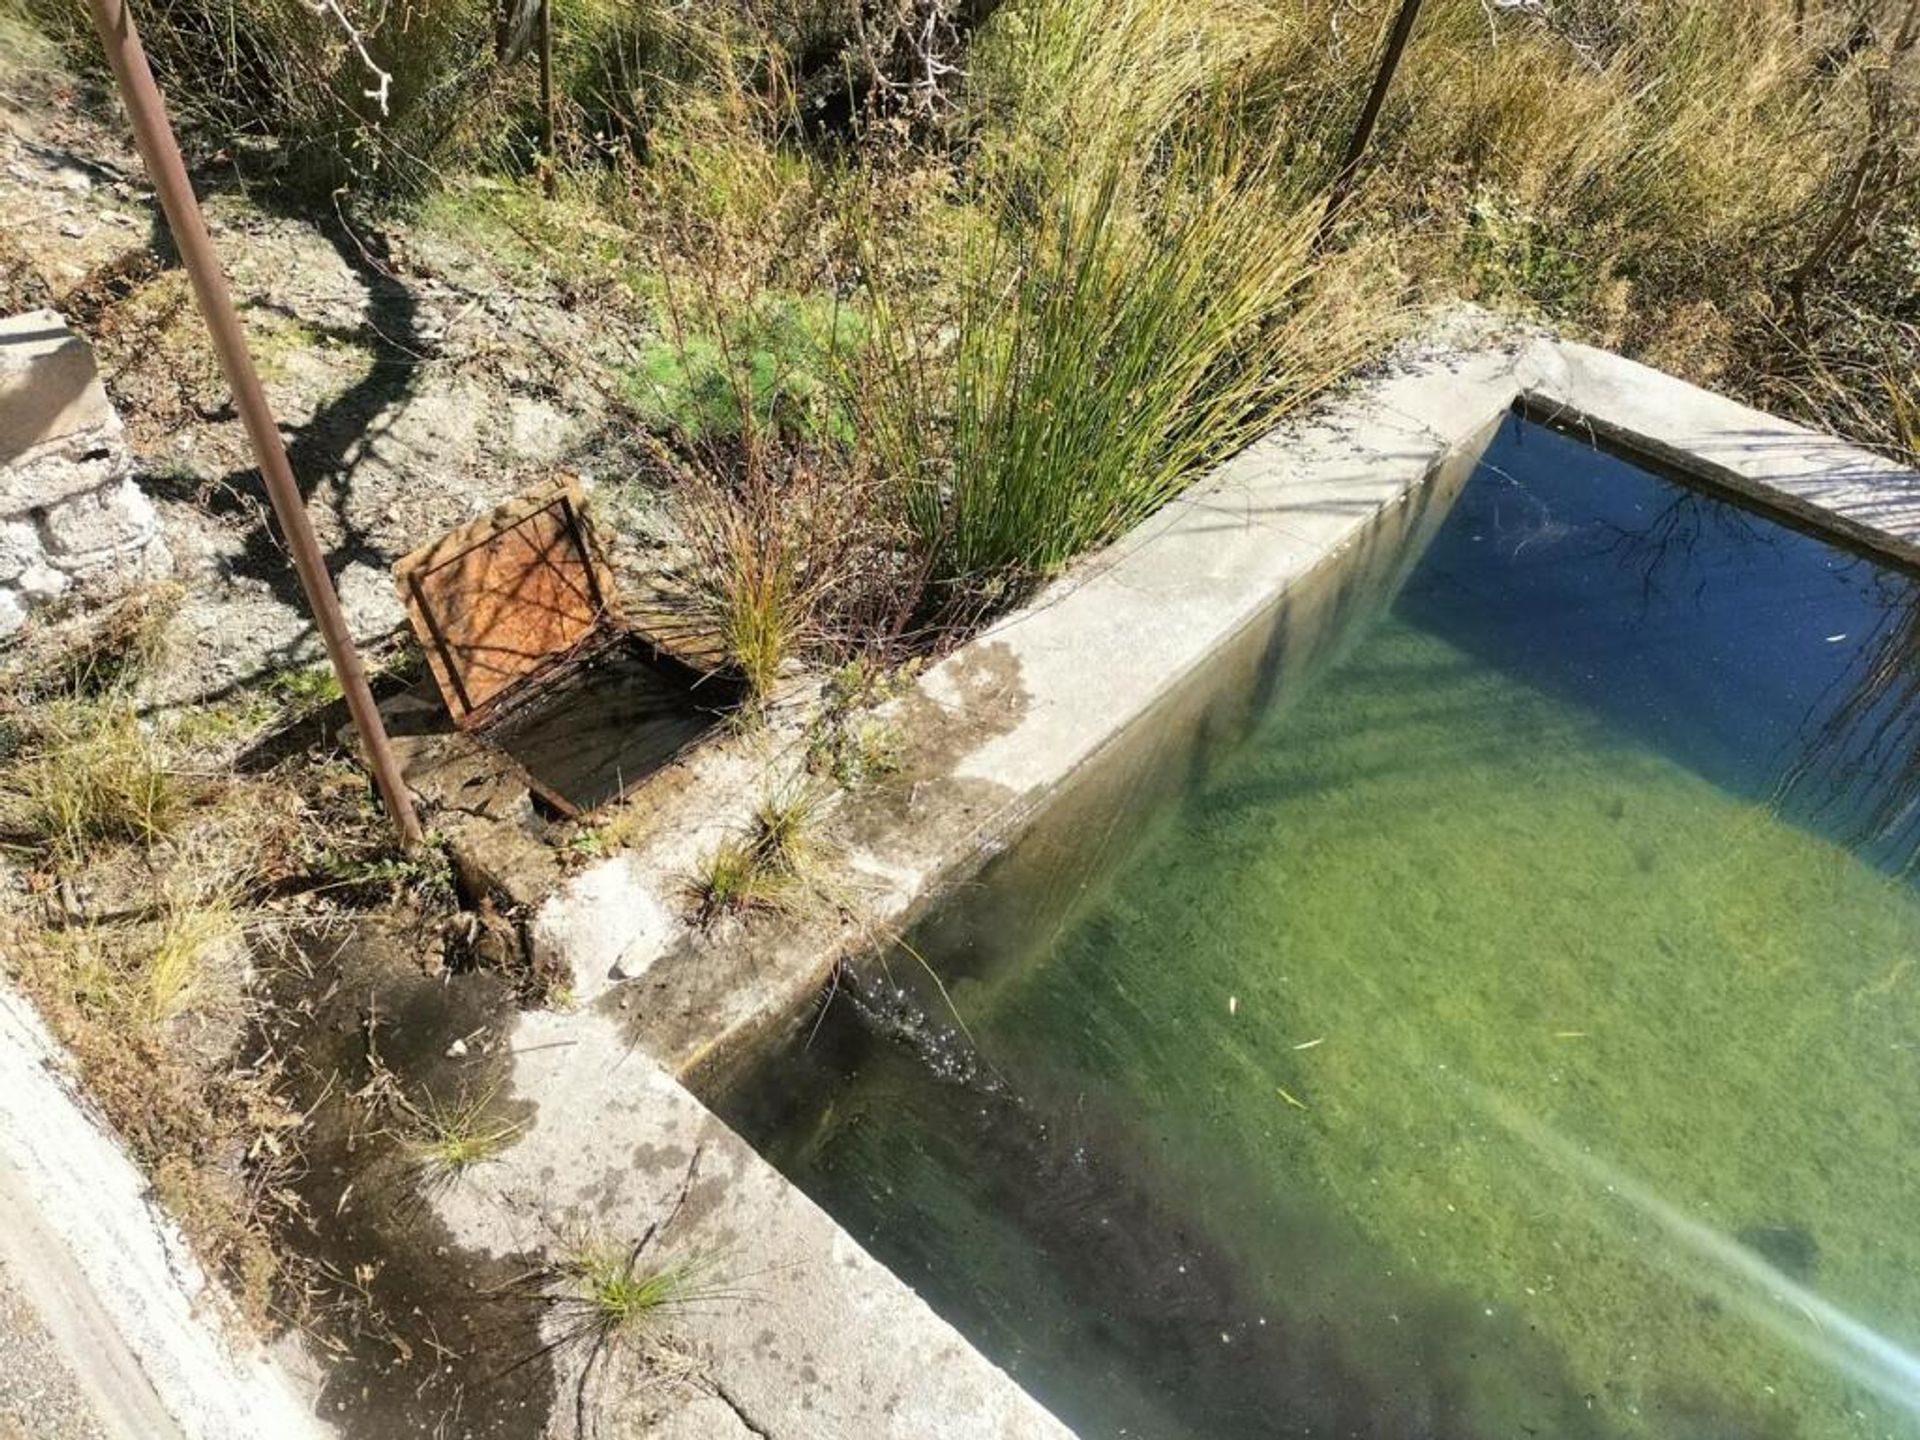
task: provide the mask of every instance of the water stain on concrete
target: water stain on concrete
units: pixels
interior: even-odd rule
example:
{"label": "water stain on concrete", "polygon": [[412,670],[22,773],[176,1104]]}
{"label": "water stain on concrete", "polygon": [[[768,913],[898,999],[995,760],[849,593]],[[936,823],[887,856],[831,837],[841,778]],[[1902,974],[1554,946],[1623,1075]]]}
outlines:
{"label": "water stain on concrete", "polygon": [[755,917],[723,932],[688,934],[655,962],[641,981],[611,990],[597,1003],[637,1047],[658,1058],[698,1091],[719,1087],[766,1050],[776,1036],[798,1022],[846,955],[867,949],[904,919],[874,893],[874,878],[861,872],[861,862],[880,861],[914,874],[915,900],[985,857],[977,843],[1021,797],[1006,786],[958,774],[967,758],[982,745],[1017,728],[1032,706],[1018,657],[1008,643],[987,641],[962,651],[902,698],[888,722],[899,743],[899,763],[892,773],[847,797],[830,824],[825,849],[842,860],[819,889],[835,902]]}
{"label": "water stain on concrete", "polygon": [[317,1323],[333,1353],[318,1410],[352,1440],[534,1440],[545,1433],[553,1403],[555,1370],[539,1325],[547,1304],[531,1279],[541,1262],[533,1254],[500,1256],[463,1247],[436,1214],[430,1199],[435,1186],[475,1183],[472,1175],[449,1174],[421,1157],[418,1119],[406,1107],[441,1114],[478,1103],[488,1130],[525,1128],[534,1108],[500,1098],[510,1059],[505,1047],[517,1006],[511,981],[486,972],[449,977],[423,968],[409,936],[364,925],[347,936],[315,934],[298,938],[295,963],[281,966],[272,980],[281,1032],[269,1038],[286,1058],[293,1100],[313,1114],[304,1171],[295,1182],[308,1223],[285,1241],[330,1278]]}

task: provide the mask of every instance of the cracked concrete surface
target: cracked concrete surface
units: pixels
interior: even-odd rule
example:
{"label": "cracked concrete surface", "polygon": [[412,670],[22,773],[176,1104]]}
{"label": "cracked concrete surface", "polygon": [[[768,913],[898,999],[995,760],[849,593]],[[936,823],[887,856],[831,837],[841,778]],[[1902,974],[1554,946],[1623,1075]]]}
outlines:
{"label": "cracked concrete surface", "polygon": [[[638,1347],[618,1347],[590,1368],[579,1345],[558,1351],[562,1392],[574,1402],[583,1384],[597,1433],[620,1437],[740,1434],[774,1440],[958,1440],[1066,1440],[1068,1432],[648,1057],[631,1046],[617,1021],[595,1013],[532,1012],[522,1016],[512,1037],[511,1101],[537,1107],[536,1121],[500,1159],[436,1198],[435,1211],[452,1235],[503,1254],[538,1248],[559,1255],[587,1240],[625,1247],[645,1236],[647,1265],[693,1265],[700,1278],[695,1298],[670,1310],[661,1323],[680,1364],[664,1364]],[[706,1429],[725,1410],[724,1429]]]}

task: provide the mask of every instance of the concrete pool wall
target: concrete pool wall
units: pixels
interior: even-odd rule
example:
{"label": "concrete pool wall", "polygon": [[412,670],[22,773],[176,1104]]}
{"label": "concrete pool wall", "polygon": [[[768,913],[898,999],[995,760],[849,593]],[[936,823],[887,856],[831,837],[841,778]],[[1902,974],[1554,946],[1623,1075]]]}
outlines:
{"label": "concrete pool wall", "polygon": [[[806,1018],[840,963],[875,951],[1017,837],[1037,829],[1069,844],[1146,806],[1168,774],[1233,744],[1283,678],[1324,658],[1391,589],[1497,423],[1515,404],[1904,564],[1920,564],[1920,474],[1608,354],[1460,311],[1335,399],[1276,429],[1105,552],[1077,564],[1029,604],[931,668],[892,703],[899,770],[845,799],[828,821],[836,867],[831,903],[701,936],[685,924],[682,888],[696,857],[750,809],[765,762],[715,745],[652,785],[652,814],[628,849],[559,880],[551,853],[517,883],[549,890],[530,925],[536,947],[573,978],[573,1007],[522,1013],[485,1045],[503,1070],[499,1098],[530,1118],[501,1156],[427,1199],[450,1247],[503,1257],[560,1256],[585,1240],[625,1246],[645,1238],[667,1261],[699,1261],[722,1293],[674,1316],[672,1364],[636,1357],[594,1368],[581,1349],[559,1350],[549,1413],[511,1433],[795,1440],[1058,1440],[1066,1430],[697,1099]],[[451,1030],[412,1041],[435,1054],[466,1056],[474,1036]]]}
{"label": "concrete pool wall", "polygon": [[[830,823],[843,872],[834,912],[759,921],[712,944],[661,933],[671,886],[714,832],[662,824],[633,850],[578,875],[549,900],[534,926],[541,945],[573,971],[581,998],[667,1074],[649,1072],[650,1112],[687,1110],[713,1123],[669,1074],[696,1091],[718,1086],[809,1013],[840,961],[879,949],[937,895],[948,892],[1036,822],[1065,836],[1124,812],[1128,789],[1168,766],[1166,747],[1197,757],[1232,739],[1277,669],[1311,662],[1354,610],[1385,597],[1407,532],[1422,525],[1431,501],[1470,471],[1494,424],[1516,405],[1904,564],[1920,558],[1920,474],[1601,351],[1510,328],[1468,311],[1396,355],[1383,373],[1251,446],[1113,547],[1073,568],[1034,600],[929,670],[892,707],[902,755],[898,774],[847,802]],[[733,1348],[742,1334],[807,1336],[806,1312],[826,1294],[884,1293],[891,1318],[883,1345],[924,1357],[922,1335],[953,1335],[925,1306],[895,1307],[906,1288],[872,1264],[834,1271],[787,1253],[810,1277],[776,1306],[707,1325],[701,1351],[719,1371],[754,1366]],[[718,760],[691,766],[672,808],[683,816],[739,806],[740,769]],[[808,1364],[822,1395],[844,1390],[878,1360],[869,1331],[860,1343],[814,1343]],[[516,1076],[515,1091],[550,1111],[585,1100],[582,1055]],[[964,1345],[965,1356],[917,1378],[938,1395],[1020,1392]],[[941,1435],[1013,1435],[1007,1416],[951,1406]],[[843,1434],[795,1415],[789,1424],[763,1410],[769,1434]],[[768,1198],[791,1191],[755,1157],[747,1158]],[[659,1122],[642,1114],[619,1120],[631,1141]],[[849,1433],[935,1433],[906,1427]],[[816,1233],[839,1233],[820,1215]]]}

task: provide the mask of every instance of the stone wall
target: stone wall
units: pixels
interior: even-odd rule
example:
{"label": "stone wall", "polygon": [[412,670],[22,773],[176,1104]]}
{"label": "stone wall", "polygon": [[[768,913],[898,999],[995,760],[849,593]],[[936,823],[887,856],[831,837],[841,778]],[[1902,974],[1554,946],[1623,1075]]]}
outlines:
{"label": "stone wall", "polygon": [[71,593],[105,598],[171,574],[172,561],[154,508],[134,480],[134,465],[118,419],[101,386],[91,347],[52,310],[37,310],[0,320],[0,638],[19,630],[33,609]]}

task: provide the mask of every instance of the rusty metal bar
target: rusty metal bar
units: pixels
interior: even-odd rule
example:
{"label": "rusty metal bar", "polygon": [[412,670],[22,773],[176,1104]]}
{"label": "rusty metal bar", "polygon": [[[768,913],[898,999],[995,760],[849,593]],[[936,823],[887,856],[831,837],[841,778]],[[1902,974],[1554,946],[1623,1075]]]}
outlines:
{"label": "rusty metal bar", "polygon": [[422,830],[368,684],[236,313],[132,17],[123,0],[87,0],[126,107],[139,150],[192,283],[200,309],[258,461],[277,518],[354,723],[366,749],[376,782],[404,845],[421,844]]}
{"label": "rusty metal bar", "polygon": [[541,0],[539,16],[539,80],[541,115],[541,160],[543,192],[548,199],[556,194],[555,113],[552,0]]}
{"label": "rusty metal bar", "polygon": [[1332,187],[1318,228],[1316,247],[1324,243],[1341,210],[1349,198],[1399,64],[1413,31],[1422,0],[1404,0],[1386,43],[1373,84],[1351,136],[1342,164]]}

